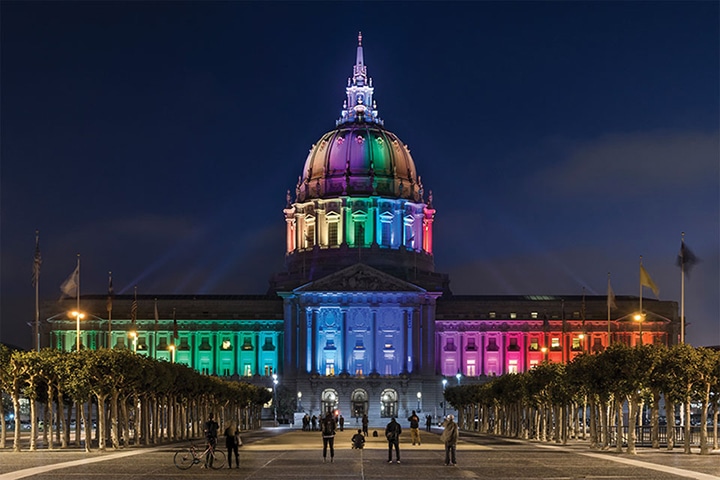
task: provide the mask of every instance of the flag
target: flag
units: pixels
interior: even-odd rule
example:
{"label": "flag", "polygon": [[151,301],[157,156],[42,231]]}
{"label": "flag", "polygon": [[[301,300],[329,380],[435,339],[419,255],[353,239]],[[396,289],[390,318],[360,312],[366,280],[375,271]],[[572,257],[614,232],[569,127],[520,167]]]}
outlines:
{"label": "flag", "polygon": [[687,247],[683,241],[681,245],[677,260],[677,265],[683,269],[685,274],[689,275],[689,273],[693,265],[695,265],[699,261],[692,251]]}
{"label": "flag", "polygon": [[131,304],[131,320],[132,328],[134,329],[136,324],[137,316],[138,305],[137,300],[137,288],[135,288],[135,291],[134,298]]}
{"label": "flag", "polygon": [[607,300],[607,305],[608,309],[617,309],[617,306],[614,292],[611,286],[610,279],[608,278]]}
{"label": "flag", "polygon": [[173,309],[173,339],[177,339],[178,337],[178,325],[176,317],[176,312],[174,307]]}
{"label": "flag", "polygon": [[61,284],[60,288],[63,294],[61,297],[61,299],[65,297],[77,297],[78,292],[77,292],[79,284],[79,264],[75,269],[65,281]]}
{"label": "flag", "polygon": [[655,295],[655,296],[659,298],[659,290],[657,286],[653,281],[641,263],[640,268],[640,280],[641,286],[645,286],[651,289]]}
{"label": "flag", "polygon": [[107,310],[110,314],[112,312],[114,291],[112,280],[112,272],[109,272],[108,289],[107,306]]}
{"label": "flag", "polygon": [[39,244],[39,231],[36,230],[36,244],[34,258],[32,277],[32,283],[33,287],[37,286],[38,284],[40,272],[40,268],[42,261],[40,249]]}

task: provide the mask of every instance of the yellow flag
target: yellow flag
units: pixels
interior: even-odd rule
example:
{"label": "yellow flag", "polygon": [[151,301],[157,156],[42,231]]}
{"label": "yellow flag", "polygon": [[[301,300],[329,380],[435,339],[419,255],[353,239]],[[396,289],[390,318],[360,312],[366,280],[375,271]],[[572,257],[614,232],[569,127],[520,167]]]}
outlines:
{"label": "yellow flag", "polygon": [[640,264],[640,280],[641,286],[645,286],[651,289],[655,295],[655,296],[659,298],[659,290],[657,286],[653,281],[644,267]]}

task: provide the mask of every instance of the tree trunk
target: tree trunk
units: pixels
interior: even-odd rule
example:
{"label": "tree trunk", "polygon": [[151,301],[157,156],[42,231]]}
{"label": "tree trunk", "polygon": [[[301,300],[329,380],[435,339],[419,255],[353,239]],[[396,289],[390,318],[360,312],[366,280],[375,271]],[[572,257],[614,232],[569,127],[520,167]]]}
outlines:
{"label": "tree trunk", "polygon": [[38,426],[36,408],[36,402],[35,398],[29,398],[30,410],[30,422],[31,426],[30,435],[30,440],[29,451],[36,451],[37,436],[38,432]]}
{"label": "tree trunk", "polygon": [[690,422],[691,416],[691,398],[689,394],[685,397],[684,408],[684,453],[689,454],[691,453],[691,426]]}
{"label": "tree trunk", "polygon": [[660,445],[659,440],[659,408],[660,394],[659,390],[655,389],[652,393],[653,398],[652,402],[651,415],[651,436],[652,448],[659,449]]}
{"label": "tree trunk", "polygon": [[110,433],[111,441],[113,449],[119,449],[120,447],[118,429],[119,425],[118,416],[118,403],[119,393],[117,390],[113,390],[111,394],[110,401]]}
{"label": "tree trunk", "polygon": [[616,422],[616,453],[623,453],[623,433],[624,428],[623,415],[623,409],[622,409],[624,402],[621,398],[617,398],[615,404],[616,406],[615,411],[617,421]]}
{"label": "tree trunk", "polygon": [[6,446],[7,435],[5,417],[5,413],[2,401],[0,401],[0,449],[4,449]]}
{"label": "tree trunk", "polygon": [[96,395],[98,408],[97,406],[97,420],[98,424],[97,427],[98,447],[100,451],[106,451],[106,427],[105,418],[106,420],[105,411],[106,413],[105,403],[108,396],[106,393],[101,395]]}
{"label": "tree trunk", "polygon": [[[88,398],[88,409],[89,413],[86,418],[86,410],[84,404],[79,402],[80,411],[82,422],[78,421],[78,427],[83,426],[80,424],[84,424],[85,450],[85,452],[90,452],[91,442],[91,422],[90,418],[92,410],[92,403],[91,398]],[[80,428],[79,427],[78,432],[79,432]]]}
{"label": "tree trunk", "polygon": [[637,454],[635,442],[636,442],[636,430],[638,413],[639,403],[637,394],[633,394],[628,399],[628,430],[627,453],[633,455]]}
{"label": "tree trunk", "polygon": [[12,395],[12,399],[14,415],[14,432],[13,451],[18,453],[21,449],[20,444],[20,404],[19,400],[20,394],[20,387],[16,384]]}

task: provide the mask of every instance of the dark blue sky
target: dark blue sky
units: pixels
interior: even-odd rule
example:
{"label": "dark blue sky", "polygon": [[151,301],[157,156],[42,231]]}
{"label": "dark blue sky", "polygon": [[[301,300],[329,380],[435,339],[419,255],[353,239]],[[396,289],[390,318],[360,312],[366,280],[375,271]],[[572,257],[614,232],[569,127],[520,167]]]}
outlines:
{"label": "dark blue sky", "polygon": [[720,344],[719,33],[718,2],[418,2],[259,3],[241,2],[1,2],[1,273],[0,340],[28,347],[32,341],[28,323],[34,319],[34,290],[30,283],[35,228],[41,231],[41,299],[57,298],[61,281],[73,270],[77,252],[82,255],[82,293],[105,293],[109,269],[118,292],[161,293],[265,293],[270,274],[283,269],[285,190],[293,190],[309,148],[338,118],[354,60],[357,32],[362,29],[365,58],[384,125],[409,145],[425,187],[434,192],[436,270],[449,273],[455,294],[582,294],[606,294],[608,271],[617,295],[639,295],[638,256],[660,289],[660,299],[680,301],[680,271],[674,264],[683,230],[689,245],[701,260],[686,283],[687,339],[694,345]]}

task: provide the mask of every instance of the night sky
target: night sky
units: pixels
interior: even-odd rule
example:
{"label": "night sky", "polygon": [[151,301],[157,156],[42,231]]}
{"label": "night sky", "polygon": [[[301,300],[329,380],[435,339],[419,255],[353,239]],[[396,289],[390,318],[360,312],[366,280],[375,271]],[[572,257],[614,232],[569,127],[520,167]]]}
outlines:
{"label": "night sky", "polygon": [[0,341],[30,348],[35,294],[30,281],[37,228],[43,257],[39,297],[52,301],[82,254],[81,294],[106,293],[108,271],[112,271],[116,293],[163,294],[178,293],[265,294],[271,274],[283,270],[285,231],[285,191],[294,189],[309,149],[338,119],[354,61],[358,30],[362,31],[365,60],[385,126],[408,144],[425,187],[435,196],[435,270],[449,274],[455,294],[544,294],[561,295],[606,294],[608,271],[616,295],[639,295],[639,257],[660,290],[660,299],[680,301],[680,271],[675,262],[684,230],[687,244],[700,259],[686,282],[687,341],[695,346],[720,344],[719,2],[418,2],[259,3],[245,2],[1,2],[1,26],[1,304]]}

